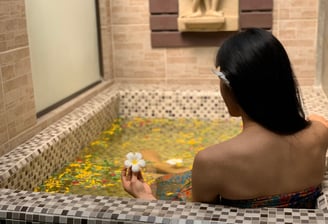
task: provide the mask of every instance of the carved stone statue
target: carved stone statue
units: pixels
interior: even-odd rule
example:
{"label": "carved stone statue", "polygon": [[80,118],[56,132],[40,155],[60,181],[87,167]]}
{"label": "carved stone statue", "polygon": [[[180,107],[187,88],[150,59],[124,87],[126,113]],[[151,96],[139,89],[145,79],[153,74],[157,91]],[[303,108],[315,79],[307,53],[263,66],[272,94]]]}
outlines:
{"label": "carved stone statue", "polygon": [[[192,0],[192,14],[185,16],[187,17],[191,17],[210,16],[216,16],[221,17],[223,16],[223,12],[222,11],[218,11],[218,7],[220,0]],[[204,13],[202,12],[202,8],[204,8]],[[203,2],[203,6],[202,4]]]}
{"label": "carved stone statue", "polygon": [[181,32],[206,32],[229,31],[235,31],[239,29],[238,19],[239,13],[239,0],[178,0],[179,10],[179,15],[177,20],[178,24],[178,30]]}

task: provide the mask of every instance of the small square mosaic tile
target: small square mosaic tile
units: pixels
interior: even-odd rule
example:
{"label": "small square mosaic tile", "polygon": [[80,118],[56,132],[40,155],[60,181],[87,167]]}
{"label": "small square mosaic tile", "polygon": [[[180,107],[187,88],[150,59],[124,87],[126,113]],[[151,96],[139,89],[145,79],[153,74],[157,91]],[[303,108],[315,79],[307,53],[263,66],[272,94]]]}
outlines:
{"label": "small square mosaic tile", "polygon": [[[0,158],[0,222],[13,223],[125,223],[188,223],[192,224],[203,223],[328,223],[328,171],[322,184],[324,193],[317,199],[317,208],[313,210],[264,208],[260,209],[244,209],[208,204],[157,200],[147,201],[128,198],[104,197],[99,196],[64,194],[54,194],[31,192],[35,187],[67,161],[73,159],[80,149],[90,141],[118,116],[127,117],[137,116],[144,117],[156,117],[177,118],[184,117],[208,119],[225,118],[228,114],[218,89],[170,88],[123,86],[114,86],[96,96],[26,142]],[[320,88],[312,87],[302,87],[302,93],[306,114],[319,113],[328,119],[328,99]]]}

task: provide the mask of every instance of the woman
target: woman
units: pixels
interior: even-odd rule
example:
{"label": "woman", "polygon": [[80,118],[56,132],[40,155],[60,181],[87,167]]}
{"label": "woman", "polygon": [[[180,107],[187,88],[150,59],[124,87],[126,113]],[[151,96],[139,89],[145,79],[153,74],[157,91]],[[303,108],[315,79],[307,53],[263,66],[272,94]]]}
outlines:
{"label": "woman", "polygon": [[[314,208],[316,199],[321,193],[320,187],[325,171],[325,157],[328,144],[328,122],[323,117],[315,116],[306,119],[303,111],[296,80],[287,54],[282,45],[271,33],[260,29],[250,29],[239,33],[224,42],[217,55],[215,66],[221,70],[213,70],[220,78],[220,92],[231,116],[241,117],[243,124],[243,130],[239,135],[225,142],[211,146],[198,153],[195,158],[192,170],[192,197],[193,201],[222,204],[240,207],[259,207],[270,206],[281,207]],[[124,189],[134,197],[148,199],[155,199],[148,185],[144,183],[141,174],[128,172],[125,168],[122,173],[122,181]]]}

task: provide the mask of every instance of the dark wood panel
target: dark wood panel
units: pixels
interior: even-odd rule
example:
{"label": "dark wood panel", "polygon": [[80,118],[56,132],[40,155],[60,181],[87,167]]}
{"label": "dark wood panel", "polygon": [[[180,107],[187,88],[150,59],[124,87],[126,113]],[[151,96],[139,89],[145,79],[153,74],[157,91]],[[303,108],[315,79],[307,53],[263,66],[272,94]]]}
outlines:
{"label": "dark wood panel", "polygon": [[239,5],[240,3],[240,10],[243,11],[256,11],[261,10],[272,11],[273,9],[273,0],[240,0]]}
{"label": "dark wood panel", "polygon": [[150,26],[151,30],[155,31],[164,30],[178,30],[177,19],[178,19],[178,15],[151,15],[150,18]]}
{"label": "dark wood panel", "polygon": [[246,13],[240,13],[240,27],[241,29],[250,28],[264,28],[268,29],[272,28],[273,18],[272,12],[250,12]]}
{"label": "dark wood panel", "polygon": [[166,13],[178,13],[178,0],[149,0],[149,9],[151,14]]}
{"label": "dark wood panel", "polygon": [[175,32],[152,32],[151,35],[152,48],[169,47],[177,47],[198,46],[220,46],[223,42],[225,40],[237,32],[185,32],[181,33],[177,31]]}

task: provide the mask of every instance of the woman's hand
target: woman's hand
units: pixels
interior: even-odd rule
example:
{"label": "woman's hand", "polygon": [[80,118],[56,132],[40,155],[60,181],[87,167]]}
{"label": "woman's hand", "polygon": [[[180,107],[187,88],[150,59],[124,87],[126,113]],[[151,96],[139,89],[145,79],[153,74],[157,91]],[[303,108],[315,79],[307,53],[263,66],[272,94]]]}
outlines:
{"label": "woman's hand", "polygon": [[131,195],[136,198],[146,199],[150,199],[151,200],[156,199],[153,195],[150,186],[146,183],[144,181],[141,171],[137,172],[132,172],[131,168],[124,168],[121,173],[121,179],[124,190]]}

